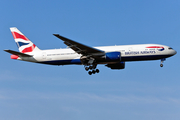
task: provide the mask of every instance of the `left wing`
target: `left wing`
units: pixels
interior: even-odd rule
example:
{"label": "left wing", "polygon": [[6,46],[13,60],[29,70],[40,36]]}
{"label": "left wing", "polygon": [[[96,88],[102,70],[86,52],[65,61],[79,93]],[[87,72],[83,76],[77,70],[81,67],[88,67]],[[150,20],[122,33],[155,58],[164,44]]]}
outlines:
{"label": "left wing", "polygon": [[96,55],[94,54],[100,54],[98,55],[102,54],[106,53],[105,52],[101,50],[91,47],[85,45],[69,39],[59,35],[60,34],[52,34],[57,37],[63,41],[64,41],[64,45],[65,44],[79,54],[86,55],[94,55],[92,54]]}

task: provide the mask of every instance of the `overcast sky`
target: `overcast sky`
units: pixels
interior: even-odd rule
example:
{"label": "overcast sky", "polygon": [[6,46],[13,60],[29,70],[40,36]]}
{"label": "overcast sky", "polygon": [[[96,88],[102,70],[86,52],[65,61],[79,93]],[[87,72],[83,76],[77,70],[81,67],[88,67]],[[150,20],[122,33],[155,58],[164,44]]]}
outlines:
{"label": "overcast sky", "polygon": [[[31,0],[27,1],[21,0],[1,0],[0,3],[0,52],[1,56],[0,69],[0,120],[7,120],[72,120],[131,120],[179,120],[180,116],[180,66],[179,62],[180,40],[180,0],[126,0],[122,1],[118,0],[63,0]],[[142,44],[151,43],[167,45],[175,49],[178,53],[164,62],[164,67],[160,69],[160,60],[154,61],[132,62],[126,62],[126,68],[123,70],[111,70],[103,65],[99,65],[100,73],[91,76],[85,71],[83,66],[74,65],[64,66],[52,66],[13,60],[10,59],[10,54],[3,51],[5,49],[18,50],[11,33],[9,27],[16,27],[41,49],[66,48],[62,41],[51,34],[57,33],[71,39],[90,46],[122,45],[133,44]]]}

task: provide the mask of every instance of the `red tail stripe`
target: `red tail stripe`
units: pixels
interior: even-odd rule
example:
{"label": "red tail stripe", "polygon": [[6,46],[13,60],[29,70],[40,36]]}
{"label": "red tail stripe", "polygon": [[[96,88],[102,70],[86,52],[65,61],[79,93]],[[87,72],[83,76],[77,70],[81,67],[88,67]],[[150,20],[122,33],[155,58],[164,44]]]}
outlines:
{"label": "red tail stripe", "polygon": [[14,38],[14,39],[18,39],[19,38],[24,40],[29,41],[29,39],[25,37],[25,36],[20,34],[16,32],[12,32],[12,34]]}
{"label": "red tail stripe", "polygon": [[11,55],[11,59],[18,59],[19,56],[15,55]]}
{"label": "red tail stripe", "polygon": [[33,46],[29,47],[26,48],[22,50],[22,53],[31,52],[33,51],[36,46],[34,43]]}
{"label": "red tail stripe", "polygon": [[148,47],[145,48],[162,48],[164,47],[156,46],[152,46]]}

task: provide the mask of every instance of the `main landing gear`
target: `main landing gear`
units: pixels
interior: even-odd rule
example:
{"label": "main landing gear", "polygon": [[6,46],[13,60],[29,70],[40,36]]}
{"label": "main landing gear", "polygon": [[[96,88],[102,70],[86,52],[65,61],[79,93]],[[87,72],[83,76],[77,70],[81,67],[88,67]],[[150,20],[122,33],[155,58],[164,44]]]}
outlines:
{"label": "main landing gear", "polygon": [[99,69],[96,69],[97,65],[97,64],[94,58],[86,56],[82,56],[81,59],[81,61],[84,66],[86,71],[90,71],[87,73],[90,75],[97,73],[99,73]]}
{"label": "main landing gear", "polygon": [[161,62],[160,67],[163,67],[163,62],[167,59],[164,58],[160,60],[162,61]]}
{"label": "main landing gear", "polygon": [[[90,66],[85,66],[85,70],[90,72],[87,73],[90,75],[97,73],[99,73],[99,69],[96,69],[97,65],[98,64],[94,64]],[[88,71],[91,70],[93,71]]]}
{"label": "main landing gear", "polygon": [[95,70],[89,71],[88,74],[91,75],[97,73],[99,73],[99,69],[97,69]]}

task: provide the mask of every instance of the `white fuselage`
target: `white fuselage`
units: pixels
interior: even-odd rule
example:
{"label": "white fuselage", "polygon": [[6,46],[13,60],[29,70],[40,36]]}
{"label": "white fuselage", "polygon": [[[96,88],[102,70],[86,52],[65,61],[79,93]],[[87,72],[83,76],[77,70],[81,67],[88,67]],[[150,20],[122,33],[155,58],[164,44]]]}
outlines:
{"label": "white fuselage", "polygon": [[[176,55],[176,51],[169,47],[164,45],[154,44],[141,44],[139,45],[126,45],[114,46],[110,46],[94,47],[94,48],[107,52],[121,52],[121,61],[125,62],[126,61],[133,61],[152,60],[163,59],[174,55],[175,53]],[[48,64],[55,65],[75,64],[81,64],[81,62],[80,58],[82,55],[77,53],[71,49],[67,48],[69,49],[60,49],[42,50],[34,52],[26,53],[34,56],[30,57],[20,57],[17,59],[22,60],[32,62]],[[110,62],[102,61],[98,61],[98,64],[107,64]]]}

